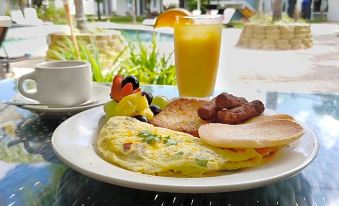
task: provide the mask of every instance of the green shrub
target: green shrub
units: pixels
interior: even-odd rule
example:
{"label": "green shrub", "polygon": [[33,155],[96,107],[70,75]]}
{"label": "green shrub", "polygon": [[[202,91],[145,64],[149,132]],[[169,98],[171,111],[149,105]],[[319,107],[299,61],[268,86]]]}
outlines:
{"label": "green shrub", "polygon": [[119,73],[126,74],[130,74],[134,75],[138,78],[141,83],[153,84],[166,85],[175,85],[175,67],[171,63],[171,57],[173,52],[168,55],[169,56],[163,55],[161,57],[157,48],[157,44],[155,35],[153,35],[151,44],[149,49],[146,44],[141,42],[139,37],[137,43],[129,43],[128,50],[129,54],[121,66]]}
{"label": "green shrub", "polygon": [[[110,17],[110,21],[114,23],[132,23],[133,21],[132,16],[114,16],[116,15]],[[141,23],[145,18],[146,17],[138,16],[137,15],[136,19],[138,23]]]}
{"label": "green shrub", "polygon": [[50,1],[50,2],[47,7],[48,8],[44,8],[42,7],[37,9],[37,13],[38,17],[44,21],[49,21],[54,23],[55,24],[66,24],[67,22],[66,14],[64,8],[58,8],[56,7],[54,2],[52,1]]}
{"label": "green shrub", "polygon": [[[100,82],[111,82],[113,76],[119,73],[125,76],[128,75],[135,75],[141,83],[146,84],[175,85],[175,68],[170,61],[172,54],[160,56],[158,49],[155,35],[154,34],[150,45],[141,42],[140,39],[136,42],[129,42],[127,46],[120,52],[110,59],[110,65],[105,69],[103,62],[108,60],[103,59],[98,50],[94,44],[81,41],[78,41],[81,60],[87,61],[91,63],[93,75],[93,81]],[[71,60],[76,59],[76,54],[74,46],[71,40],[66,38],[65,41],[59,42],[57,46],[50,47],[47,53],[48,59],[61,60]]]}

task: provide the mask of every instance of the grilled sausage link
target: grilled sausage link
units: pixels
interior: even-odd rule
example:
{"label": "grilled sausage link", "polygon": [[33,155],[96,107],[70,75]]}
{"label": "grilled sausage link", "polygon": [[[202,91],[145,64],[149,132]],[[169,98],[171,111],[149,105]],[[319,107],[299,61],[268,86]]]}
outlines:
{"label": "grilled sausage link", "polygon": [[210,122],[214,122],[216,118],[217,113],[217,109],[216,105],[212,102],[209,102],[209,103],[202,106],[197,110],[198,115],[201,119],[206,120]]}
{"label": "grilled sausage link", "polygon": [[221,123],[228,124],[238,124],[243,122],[249,119],[259,115],[263,112],[265,108],[262,102],[258,100],[253,101],[245,103],[240,106],[230,109],[224,110],[226,109],[219,110],[217,113],[217,121]]}
{"label": "grilled sausage link", "polygon": [[248,102],[245,98],[241,97],[237,97],[233,95],[226,93],[222,93],[216,97],[215,102],[218,110],[224,109],[225,108],[230,109],[232,108],[241,106],[243,104]]}

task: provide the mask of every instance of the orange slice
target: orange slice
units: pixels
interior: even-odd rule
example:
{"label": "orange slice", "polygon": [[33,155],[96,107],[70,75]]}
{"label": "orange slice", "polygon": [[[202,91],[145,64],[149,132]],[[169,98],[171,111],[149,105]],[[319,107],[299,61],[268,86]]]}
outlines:
{"label": "orange slice", "polygon": [[155,23],[153,27],[155,28],[168,27],[173,27],[177,16],[191,16],[192,14],[188,10],[180,8],[175,8],[173,9],[167,10],[158,16]]}

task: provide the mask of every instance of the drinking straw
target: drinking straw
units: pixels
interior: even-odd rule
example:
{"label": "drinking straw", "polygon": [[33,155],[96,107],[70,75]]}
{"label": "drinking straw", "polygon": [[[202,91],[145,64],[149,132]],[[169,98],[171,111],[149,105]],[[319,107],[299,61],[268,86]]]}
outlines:
{"label": "drinking straw", "polygon": [[66,13],[67,18],[70,29],[71,34],[71,38],[75,48],[76,56],[78,60],[82,60],[80,58],[80,54],[78,45],[76,37],[75,38],[73,27],[71,14],[70,9],[69,0],[63,0],[64,6]]}

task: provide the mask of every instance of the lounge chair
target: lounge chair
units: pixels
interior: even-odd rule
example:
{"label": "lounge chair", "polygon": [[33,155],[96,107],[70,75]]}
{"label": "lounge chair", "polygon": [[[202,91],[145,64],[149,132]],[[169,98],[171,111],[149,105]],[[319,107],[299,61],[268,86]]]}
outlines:
{"label": "lounge chair", "polygon": [[12,10],[11,13],[12,21],[16,24],[13,24],[14,27],[29,26],[39,26],[41,25],[52,24],[48,22],[47,23],[38,18],[37,14],[36,9],[32,8],[25,8],[24,11],[24,16],[23,13],[22,14],[21,10]]}
{"label": "lounge chair", "polygon": [[14,26],[30,26],[29,22],[25,19],[21,11],[22,10],[13,10],[10,12],[12,20],[15,24],[12,25]]}
{"label": "lounge chair", "polygon": [[236,10],[237,9],[231,8],[226,8],[223,13],[224,18],[222,23],[225,25],[229,24],[229,23],[231,20]]}
{"label": "lounge chair", "polygon": [[219,10],[217,9],[212,9],[211,11],[210,9],[210,14],[213,15],[218,15]]}
{"label": "lounge chair", "polygon": [[36,9],[32,8],[25,8],[24,11],[25,20],[29,22],[33,25],[41,25],[45,24],[42,20],[38,18],[37,14]]}
{"label": "lounge chair", "polygon": [[201,15],[201,10],[193,10],[192,13],[193,16],[197,16]]}
{"label": "lounge chair", "polygon": [[149,26],[153,26],[155,23],[156,19],[144,19],[142,23],[144,25]]}

